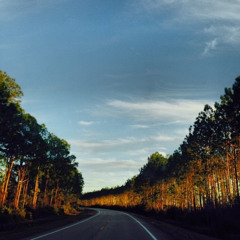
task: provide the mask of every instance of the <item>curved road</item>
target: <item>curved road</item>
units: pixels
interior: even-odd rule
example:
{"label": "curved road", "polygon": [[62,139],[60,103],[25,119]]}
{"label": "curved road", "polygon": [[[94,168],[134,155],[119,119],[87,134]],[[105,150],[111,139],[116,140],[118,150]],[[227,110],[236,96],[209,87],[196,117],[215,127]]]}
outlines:
{"label": "curved road", "polygon": [[35,240],[39,239],[42,240],[59,240],[63,239],[70,240],[77,240],[75,239],[84,240],[137,240],[173,240],[170,236],[162,232],[158,229],[154,227],[150,224],[131,215],[123,212],[104,209],[94,209],[97,210],[97,214],[91,217],[74,224],[63,227],[56,230],[39,235],[28,239]]}

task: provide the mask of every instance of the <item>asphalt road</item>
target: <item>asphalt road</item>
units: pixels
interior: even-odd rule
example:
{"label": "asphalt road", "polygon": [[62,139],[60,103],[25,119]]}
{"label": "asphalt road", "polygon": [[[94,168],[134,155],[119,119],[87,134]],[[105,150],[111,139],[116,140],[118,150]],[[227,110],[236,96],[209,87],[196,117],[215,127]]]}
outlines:
{"label": "asphalt road", "polygon": [[38,239],[43,240],[173,240],[170,236],[156,228],[149,223],[143,221],[134,216],[123,212],[104,209],[94,209],[97,210],[97,214],[91,217],[74,224],[70,225],[32,237],[27,239],[36,240]]}

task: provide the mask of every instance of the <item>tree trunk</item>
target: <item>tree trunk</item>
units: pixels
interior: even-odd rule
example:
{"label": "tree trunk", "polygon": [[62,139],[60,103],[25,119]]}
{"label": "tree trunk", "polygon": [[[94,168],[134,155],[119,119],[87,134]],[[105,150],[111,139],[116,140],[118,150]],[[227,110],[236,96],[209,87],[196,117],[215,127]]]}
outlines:
{"label": "tree trunk", "polygon": [[230,169],[229,156],[230,152],[229,147],[230,149],[228,142],[226,145],[226,183],[227,193],[228,199],[228,203],[232,204],[232,198],[233,192],[231,186],[232,186],[230,176]]}
{"label": "tree trunk", "polygon": [[58,196],[59,189],[58,184],[55,191],[54,200],[54,207],[57,207],[58,205],[58,200],[57,202],[58,198],[57,200]]}
{"label": "tree trunk", "polygon": [[26,173],[26,169],[24,167],[20,167],[19,171],[18,172],[18,182],[15,196],[14,201],[14,205],[15,209],[18,209],[19,205],[19,202],[21,194],[23,184]]}
{"label": "tree trunk", "polygon": [[236,194],[236,200],[238,204],[239,202],[239,193],[238,178],[237,163],[237,151],[238,149],[234,147],[233,149],[234,153],[233,159],[234,157],[234,170],[235,180],[236,188],[236,192],[237,196]]}
{"label": "tree trunk", "polygon": [[0,189],[0,202],[1,202],[3,195],[3,191],[5,190],[3,190],[5,186],[7,174],[8,173],[8,169],[6,166],[3,178]]}
{"label": "tree trunk", "polygon": [[11,156],[9,165],[6,176],[5,181],[3,184],[3,190],[2,188],[3,193],[2,194],[2,198],[0,200],[0,207],[5,205],[6,197],[7,199],[8,187],[10,178],[12,170],[14,163],[15,158],[13,156],[12,158]]}
{"label": "tree trunk", "polygon": [[36,208],[37,200],[38,193],[39,189],[39,171],[40,167],[38,167],[38,170],[35,183],[35,186],[33,200],[33,208],[35,209]]}
{"label": "tree trunk", "polygon": [[51,208],[53,205],[54,191],[54,189],[52,189],[51,192],[50,204]]}
{"label": "tree trunk", "polygon": [[44,192],[43,202],[44,206],[45,206],[49,205],[48,190],[49,175],[49,170],[48,168],[47,173],[46,180]]}
{"label": "tree trunk", "polygon": [[29,181],[29,179],[27,179],[26,181],[25,179],[25,184],[23,188],[23,204],[22,205],[24,209],[25,206],[27,197],[27,193]]}

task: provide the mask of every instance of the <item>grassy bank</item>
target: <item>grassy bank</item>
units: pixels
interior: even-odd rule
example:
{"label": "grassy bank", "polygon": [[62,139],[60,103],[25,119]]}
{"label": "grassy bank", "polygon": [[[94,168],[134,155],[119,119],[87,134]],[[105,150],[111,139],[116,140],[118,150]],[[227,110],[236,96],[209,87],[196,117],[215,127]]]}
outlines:
{"label": "grassy bank", "polygon": [[94,215],[96,212],[92,210],[86,209],[79,209],[77,213],[73,214],[65,214],[62,212],[57,214],[54,209],[38,209],[31,217],[32,219],[23,218],[21,215],[17,215],[13,212],[10,218],[6,213],[0,215],[0,240],[17,240],[28,237],[36,235],[43,232],[58,228],[65,225],[71,224]]}

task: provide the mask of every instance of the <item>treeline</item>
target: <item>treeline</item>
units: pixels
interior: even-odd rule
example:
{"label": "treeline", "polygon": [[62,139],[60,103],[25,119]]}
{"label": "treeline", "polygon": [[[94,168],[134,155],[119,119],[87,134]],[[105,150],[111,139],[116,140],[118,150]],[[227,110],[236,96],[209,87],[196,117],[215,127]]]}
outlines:
{"label": "treeline", "polygon": [[27,113],[22,109],[20,99],[23,94],[19,85],[10,77],[5,73],[0,70],[0,209],[2,213],[6,209],[23,209],[27,207],[34,209],[48,206],[57,208],[62,206],[69,207],[71,204],[76,203],[81,194],[83,186],[83,179],[82,175],[78,170],[74,155],[70,155],[70,145],[64,140],[49,132],[44,125],[40,125],[34,117]]}
{"label": "treeline", "polygon": [[117,206],[127,208],[138,208],[145,211],[160,212],[165,212],[171,209],[176,209],[187,212],[194,212],[202,210],[238,206],[240,200],[239,195],[240,179],[240,78],[239,76],[231,88],[225,88],[225,93],[220,99],[220,103],[216,102],[213,108],[207,104],[198,115],[193,125],[189,128],[189,132],[180,146],[172,155],[165,157],[156,152],[149,157],[148,161],[141,169],[138,175],[127,181],[124,186],[88,193],[82,196],[81,204],[85,206]]}

